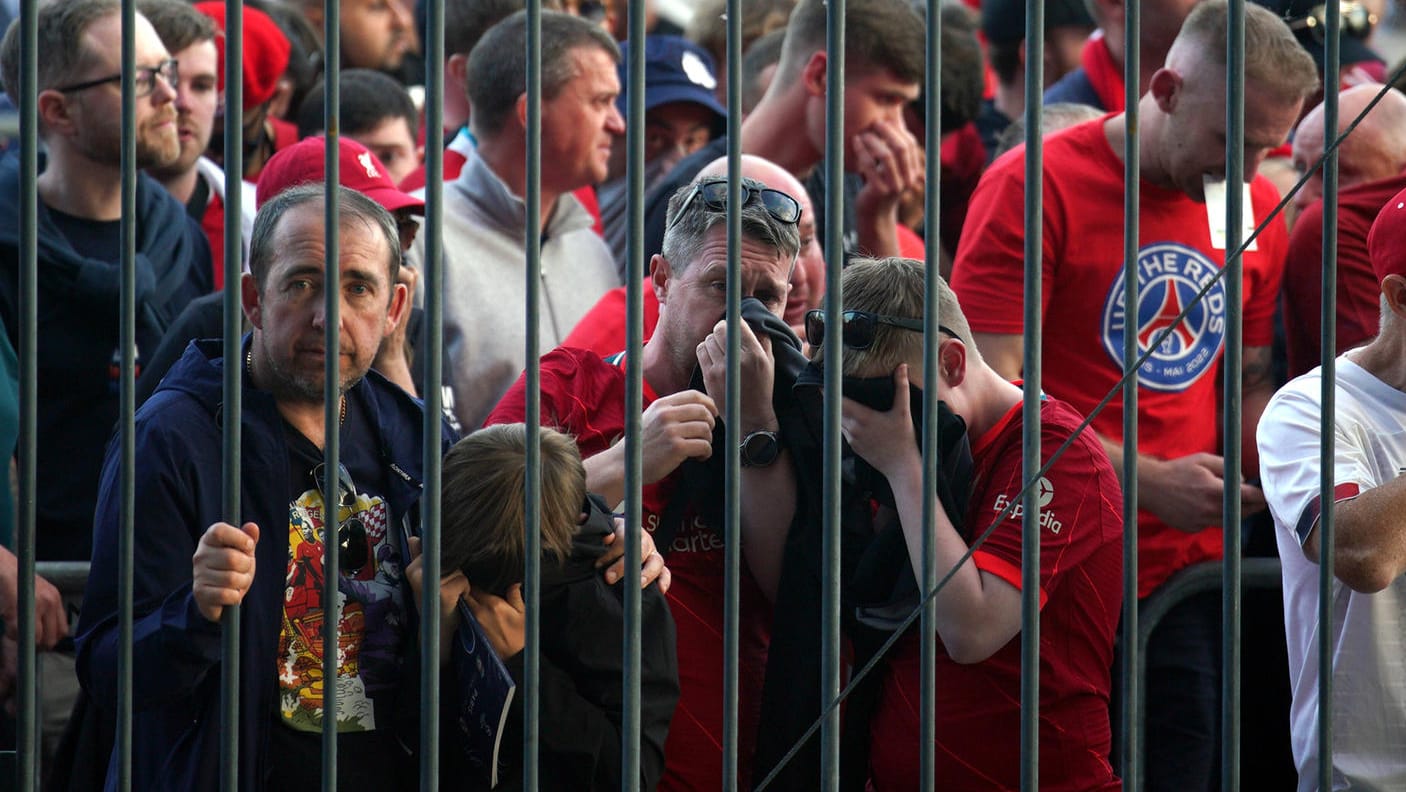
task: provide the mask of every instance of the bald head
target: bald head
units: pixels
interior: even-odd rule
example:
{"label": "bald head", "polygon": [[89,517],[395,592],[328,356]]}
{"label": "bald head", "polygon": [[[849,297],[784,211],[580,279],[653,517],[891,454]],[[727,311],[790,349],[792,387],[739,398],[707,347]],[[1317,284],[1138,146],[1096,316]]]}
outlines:
{"label": "bald head", "polygon": [[[770,187],[792,195],[800,204],[802,211],[798,227],[800,246],[796,262],[791,273],[791,287],[783,319],[793,327],[801,324],[806,311],[819,306],[825,290],[825,265],[824,256],[815,233],[815,215],[811,201],[805,188],[793,174],[771,161],[758,156],[743,154],[741,158],[741,177],[757,180]],[[728,173],[728,161],[725,155],[706,165],[694,180],[719,176],[726,177]]]}
{"label": "bald head", "polygon": [[[1406,167],[1406,95],[1393,88],[1388,88],[1380,101],[1363,119],[1339,147],[1339,185],[1344,188],[1399,175]],[[1321,103],[1302,120],[1295,135],[1293,154],[1296,169],[1303,174],[1316,167],[1326,147],[1325,108]],[[1382,89],[1382,85],[1371,83],[1352,87],[1340,94],[1337,134],[1343,133]],[[1295,204],[1302,209],[1322,196],[1321,170],[1315,170],[1296,197]]]}

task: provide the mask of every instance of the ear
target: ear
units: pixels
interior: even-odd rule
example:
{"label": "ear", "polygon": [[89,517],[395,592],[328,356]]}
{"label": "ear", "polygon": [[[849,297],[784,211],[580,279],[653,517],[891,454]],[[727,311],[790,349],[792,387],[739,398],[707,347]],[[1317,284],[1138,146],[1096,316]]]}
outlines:
{"label": "ear", "polygon": [[1391,274],[1383,278],[1380,285],[1381,291],[1386,300],[1388,308],[1400,318],[1406,318],[1406,276]]}
{"label": "ear", "polygon": [[942,381],[949,389],[958,387],[965,381],[967,354],[963,342],[956,339],[947,339],[940,344],[939,357],[939,373]]}
{"label": "ear", "polygon": [[60,92],[51,89],[39,92],[37,114],[42,128],[53,131],[61,135],[71,135],[75,127],[76,123],[71,114],[66,95]]}
{"label": "ear", "polygon": [[445,72],[449,83],[466,91],[467,80],[468,54],[457,53],[449,56],[446,61]]}
{"label": "ear", "polygon": [[802,69],[801,80],[808,94],[812,96],[821,97],[825,95],[827,65],[828,61],[826,52],[821,49],[813,53]]}
{"label": "ear", "polygon": [[523,92],[518,98],[515,104],[515,114],[518,123],[523,129],[527,129],[527,95]]}
{"label": "ear", "polygon": [[651,283],[657,300],[660,305],[664,305],[667,301],[668,288],[671,277],[671,269],[667,260],[661,254],[654,254],[650,262],[650,273]]}
{"label": "ear", "polygon": [[1027,63],[1026,42],[1023,38],[1018,46],[1017,56],[1023,73]]}
{"label": "ear", "polygon": [[243,273],[240,284],[242,306],[246,317],[254,327],[262,330],[261,306],[258,286],[251,273]]}
{"label": "ear", "polygon": [[1149,90],[1157,104],[1158,108],[1165,114],[1171,114],[1176,108],[1183,86],[1183,77],[1179,72],[1168,68],[1163,68],[1154,73],[1149,86]]}
{"label": "ear", "polygon": [[388,336],[406,319],[409,305],[408,288],[405,283],[394,283],[386,321],[384,334]]}

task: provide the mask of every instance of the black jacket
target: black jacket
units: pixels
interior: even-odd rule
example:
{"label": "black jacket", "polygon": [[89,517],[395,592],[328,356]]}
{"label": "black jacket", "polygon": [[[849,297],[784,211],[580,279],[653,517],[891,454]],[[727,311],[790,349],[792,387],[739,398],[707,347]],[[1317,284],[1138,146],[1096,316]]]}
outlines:
{"label": "black jacket", "polygon": [[[88,560],[90,553],[93,515],[104,448],[119,416],[119,251],[106,260],[83,258],[63,235],[43,201],[38,202],[38,437],[37,550],[40,560]],[[139,174],[136,190],[136,340],[139,358],[154,351],[168,325],[189,301],[211,289],[210,250],[204,234],[176,200],[150,178]],[[0,317],[17,348],[19,341],[19,210],[20,180],[18,156],[13,153],[0,162]]]}

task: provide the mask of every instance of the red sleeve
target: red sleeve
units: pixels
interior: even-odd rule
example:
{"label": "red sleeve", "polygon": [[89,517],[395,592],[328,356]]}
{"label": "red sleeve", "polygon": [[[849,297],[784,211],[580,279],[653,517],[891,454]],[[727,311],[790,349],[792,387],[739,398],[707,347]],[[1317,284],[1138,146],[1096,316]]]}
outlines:
{"label": "red sleeve", "polygon": [[[1278,214],[1270,221],[1257,239],[1259,251],[1257,266],[1244,269],[1246,302],[1243,317],[1243,345],[1250,347],[1268,347],[1273,343],[1274,318],[1288,250],[1288,232],[1283,216]],[[1252,184],[1252,200],[1255,218],[1266,218],[1279,200],[1278,192],[1269,180],[1262,176],[1256,178]]]}
{"label": "red sleeve", "polygon": [[[972,198],[955,258],[951,285],[974,332],[1020,335],[1023,329],[1024,240],[1024,180],[1023,147],[1018,147],[997,160],[981,179]],[[1050,242],[1052,229],[1047,228],[1044,235],[1043,270],[1043,300],[1047,305],[1053,278],[1054,250]],[[1051,199],[1046,176],[1045,223],[1049,224]]]}
{"label": "red sleeve", "polygon": [[[1106,456],[1090,437],[1075,442],[1045,475],[1043,484],[1039,484],[1040,497],[1041,607],[1050,593],[1058,588],[1065,573],[1075,568],[1109,540],[1110,519],[1117,519],[1121,508],[1121,493],[1116,491],[1116,479]],[[1021,589],[1022,528],[1018,513],[1005,519],[972,555],[977,567]],[[987,473],[989,483],[979,491],[974,513],[989,517],[974,526],[978,536],[1021,490],[1021,456],[1019,443],[1014,443]],[[1069,436],[1071,428],[1061,423],[1042,425],[1042,459],[1046,462]]]}
{"label": "red sleeve", "polygon": [[587,349],[603,356],[613,354],[625,348],[626,334],[626,289],[622,286],[606,292],[597,302],[577,323],[563,342],[563,346]]}
{"label": "red sleeve", "polygon": [[[582,350],[575,350],[558,347],[542,357],[540,364],[541,425],[569,429],[573,416],[563,414],[558,405],[574,403],[568,397],[573,391],[576,375],[581,365],[577,354],[593,354]],[[526,384],[524,371],[499,401],[484,422],[484,426],[507,423],[519,423],[526,420]]]}
{"label": "red sleeve", "polygon": [[1290,234],[1282,284],[1284,299],[1284,324],[1289,374],[1291,379],[1312,369],[1320,362],[1322,229],[1322,200],[1313,203],[1300,213]]}

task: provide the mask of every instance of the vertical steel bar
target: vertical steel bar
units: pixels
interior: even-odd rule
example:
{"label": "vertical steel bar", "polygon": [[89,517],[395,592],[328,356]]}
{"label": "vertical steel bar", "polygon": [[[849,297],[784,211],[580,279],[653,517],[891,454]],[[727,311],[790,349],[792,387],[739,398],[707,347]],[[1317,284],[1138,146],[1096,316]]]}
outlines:
{"label": "vertical steel bar", "polygon": [[[526,207],[525,245],[526,249],[526,425],[534,429],[541,424],[539,311],[541,268],[541,117],[542,88],[541,73],[542,52],[541,0],[529,0],[527,7],[526,63],[527,127],[525,201]],[[524,597],[526,601],[525,645],[523,759],[524,792],[536,792],[539,782],[538,764],[540,643],[541,468],[539,431],[529,431],[526,458],[526,528]]]}
{"label": "vertical steel bar", "polygon": [[324,111],[326,126],[324,169],[325,173],[325,273],[323,293],[325,302],[324,462],[323,493],[324,515],[323,664],[322,785],[325,792],[334,792],[337,786],[338,722],[337,685],[341,607],[338,596],[340,574],[338,546],[339,513],[340,417],[341,396],[339,387],[340,265],[339,215],[340,55],[340,3],[324,3],[325,78]]}
{"label": "vertical steel bar", "polygon": [[[822,629],[822,702],[827,705],[838,697],[840,686],[840,565],[841,407],[843,362],[842,323],[838,321],[843,309],[841,274],[843,266],[844,168],[845,0],[827,0],[826,138],[825,164],[826,204],[825,252],[827,273],[825,350],[823,496],[824,538]],[[837,792],[839,785],[840,713],[836,706],[825,713],[821,729],[821,779],[824,790]]]}
{"label": "vertical steel bar", "polygon": [[[1140,739],[1141,688],[1138,667],[1138,485],[1138,379],[1136,361],[1140,352],[1137,334],[1129,330],[1124,333],[1123,364],[1127,376],[1123,388],[1123,454],[1121,475],[1124,486],[1123,519],[1124,529],[1122,634],[1121,639],[1121,770],[1126,792],[1136,792],[1140,787],[1141,750]],[[1140,289],[1137,263],[1140,227],[1140,160],[1139,121],[1141,3],[1129,3],[1125,6],[1124,65],[1125,97],[1124,184],[1124,310],[1126,316],[1136,316]]]}
{"label": "vertical steel bar", "polygon": [[37,328],[38,302],[37,277],[38,210],[37,171],[39,141],[37,110],[37,57],[38,0],[22,0],[20,10],[21,60],[19,102],[21,137],[20,149],[21,187],[20,193],[19,328],[18,336],[20,429],[17,456],[20,480],[15,542],[18,559],[18,665],[19,699],[17,703],[18,748],[17,788],[26,792],[38,789],[38,735],[35,585],[37,410]]}
{"label": "vertical steel bar", "polygon": [[[1040,424],[1042,281],[1042,192],[1043,152],[1042,147],[1043,69],[1028,66],[1025,76],[1026,104],[1024,286],[1024,391],[1022,411],[1023,435],[1023,479],[1026,490],[1022,523],[1021,730],[1021,787],[1024,792],[1038,792],[1039,740],[1039,640],[1040,537],[1038,488],[1030,485],[1041,465]],[[1026,64],[1043,64],[1044,0],[1030,0],[1026,7]]]}
{"label": "vertical steel bar", "polygon": [[[222,446],[223,468],[221,513],[224,521],[232,525],[241,526],[241,442],[243,358],[241,354],[242,318],[238,261],[242,262],[242,190],[231,189],[225,195],[223,328],[223,405]],[[240,605],[225,607],[222,614],[221,715],[223,726],[221,732],[220,783],[222,792],[235,792],[238,788],[240,639]],[[225,93],[224,142],[223,159],[226,185],[240,185],[243,172],[242,114],[227,109],[243,107],[243,80],[227,80]],[[243,0],[230,0],[226,4],[224,74],[242,74],[243,50]]]}
{"label": "vertical steel bar", "polygon": [[[627,312],[625,438],[625,559],[640,558],[643,524],[642,490],[643,334],[644,261],[649,254],[644,248],[644,222],[645,10],[643,0],[630,0],[628,14],[628,58],[627,115],[627,253],[626,274]],[[622,745],[622,779],[625,792],[640,792],[642,621],[642,600],[639,565],[626,563],[623,581],[625,610],[622,649],[624,653]]]}
{"label": "vertical steel bar", "polygon": [[426,5],[427,21],[425,42],[426,86],[425,144],[427,153],[425,193],[425,253],[424,260],[425,306],[424,337],[411,342],[424,345],[424,379],[419,389],[423,404],[423,489],[421,497],[421,546],[423,569],[423,605],[421,615],[420,789],[424,792],[439,790],[439,720],[441,623],[440,582],[442,575],[441,513],[442,383],[443,272],[442,268],[443,115],[445,50],[444,31],[444,0],[430,0]]}
{"label": "vertical steel bar", "polygon": [[[939,444],[938,394],[935,379],[939,371],[940,271],[938,238],[934,232],[939,226],[940,198],[940,156],[926,158],[924,220],[929,236],[925,257],[924,378],[932,371],[933,384],[923,388],[923,493],[936,493]],[[924,792],[933,792],[935,788],[937,615],[935,598],[928,596],[936,586],[938,576],[935,539],[937,502],[925,494],[922,521],[922,576],[923,608],[920,623],[921,648],[920,669],[920,789]],[[929,1],[926,12],[925,113],[925,151],[939,152],[941,144],[941,3]]]}
{"label": "vertical steel bar", "polygon": [[[1320,325],[1321,329],[1320,504],[1319,538],[1318,665],[1318,788],[1325,790],[1333,789],[1333,706],[1334,604],[1332,595],[1334,580],[1334,532],[1336,343],[1337,237],[1339,180],[1338,145],[1329,146],[1323,165],[1322,298]],[[1340,0],[1327,0],[1326,9],[1324,84],[1324,141],[1337,141],[1339,125]]]}
{"label": "vertical steel bar", "polygon": [[1229,9],[1226,86],[1227,99],[1226,188],[1226,279],[1227,324],[1224,378],[1224,506],[1223,510],[1224,566],[1222,644],[1222,789],[1228,792],[1239,788],[1240,766],[1241,550],[1241,508],[1240,497],[1242,388],[1241,375],[1243,357],[1242,296],[1243,279],[1241,247],[1244,206],[1244,0],[1230,0]]}
{"label": "vertical steel bar", "polygon": [[120,252],[121,272],[119,321],[120,325],[119,436],[120,453],[119,610],[118,702],[116,727],[117,743],[118,788],[125,791],[131,789],[132,713],[132,668],[134,577],[135,435],[133,416],[135,409],[136,295],[136,190],[138,175],[136,161],[136,127],[135,44],[136,0],[123,0],[121,4],[121,187]]}
{"label": "vertical steel bar", "polygon": [[741,231],[741,147],[740,114],[734,110],[741,107],[741,0],[726,0],[727,107],[733,108],[727,119],[728,199],[726,211],[727,253],[727,333],[724,432],[725,442],[724,645],[723,789],[732,792],[738,788],[738,730],[739,610],[741,547],[739,480],[740,472],[740,398],[741,274],[740,265]]}

